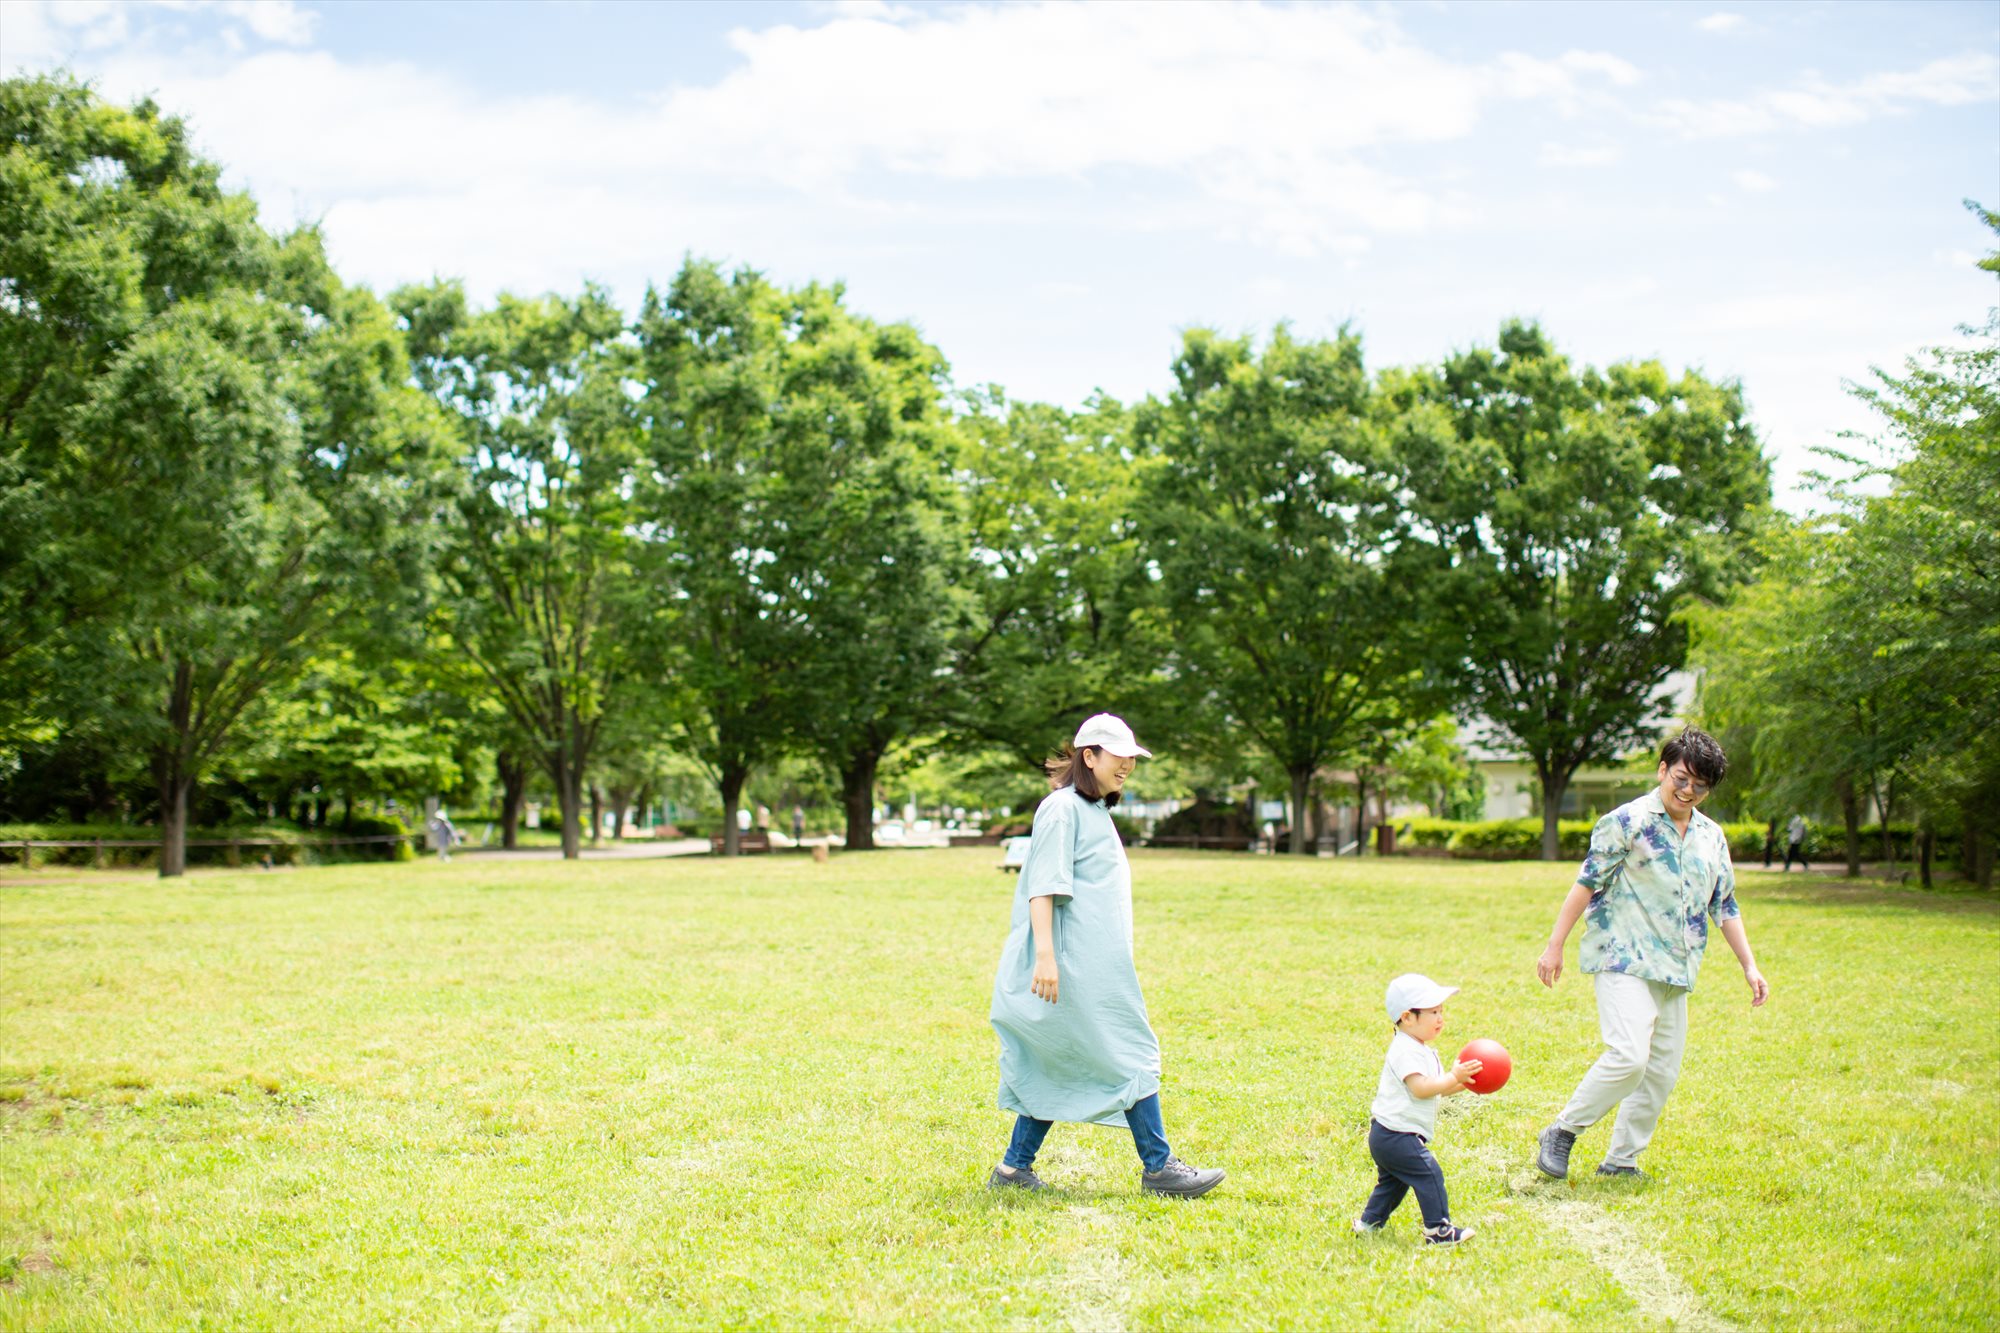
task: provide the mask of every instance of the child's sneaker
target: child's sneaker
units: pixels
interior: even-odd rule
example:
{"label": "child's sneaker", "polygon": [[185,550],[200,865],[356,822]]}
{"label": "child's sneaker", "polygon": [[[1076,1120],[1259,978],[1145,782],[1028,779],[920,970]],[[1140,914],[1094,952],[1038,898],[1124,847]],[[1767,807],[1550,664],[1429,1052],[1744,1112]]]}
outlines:
{"label": "child's sneaker", "polygon": [[1047,1188],[1045,1182],[1041,1180],[1031,1168],[1021,1168],[1014,1170],[1012,1174],[1003,1171],[998,1167],[994,1167],[989,1176],[988,1187],[996,1189],[1018,1189],[1035,1191]]}
{"label": "child's sneaker", "polygon": [[1357,1217],[1352,1223],[1353,1232],[1357,1235],[1365,1236],[1380,1232],[1383,1228],[1382,1224],[1369,1224]]}
{"label": "child's sneaker", "polygon": [[1423,1233],[1426,1245],[1450,1246],[1469,1240],[1475,1234],[1473,1227],[1460,1228],[1446,1222],[1435,1228],[1426,1228]]}
{"label": "child's sneaker", "polygon": [[1597,1166],[1595,1174],[1602,1177],[1611,1177],[1643,1182],[1651,1181],[1651,1177],[1634,1165],[1616,1165],[1607,1161]]}

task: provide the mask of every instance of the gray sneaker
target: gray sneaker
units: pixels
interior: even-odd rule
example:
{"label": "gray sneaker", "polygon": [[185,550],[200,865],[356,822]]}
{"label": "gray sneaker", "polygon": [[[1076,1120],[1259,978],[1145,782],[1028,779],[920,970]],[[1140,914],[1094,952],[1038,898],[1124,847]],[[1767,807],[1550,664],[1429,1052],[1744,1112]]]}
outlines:
{"label": "gray sneaker", "polygon": [[1142,1172],[1142,1189],[1153,1194],[1186,1198],[1198,1197],[1210,1191],[1225,1178],[1226,1173],[1220,1169],[1197,1169],[1171,1155],[1158,1172]]}
{"label": "gray sneaker", "polygon": [[1539,1133],[1537,1167],[1543,1174],[1556,1179],[1567,1178],[1571,1150],[1576,1137],[1574,1133],[1552,1124]]}
{"label": "gray sneaker", "polygon": [[1597,1167],[1595,1174],[1602,1177],[1612,1177],[1638,1181],[1648,1181],[1652,1178],[1634,1165],[1615,1165],[1605,1161]]}
{"label": "gray sneaker", "polygon": [[1030,1168],[1017,1169],[1010,1175],[995,1166],[989,1176],[988,1187],[994,1189],[1016,1189],[1036,1191],[1048,1188],[1045,1182]]}

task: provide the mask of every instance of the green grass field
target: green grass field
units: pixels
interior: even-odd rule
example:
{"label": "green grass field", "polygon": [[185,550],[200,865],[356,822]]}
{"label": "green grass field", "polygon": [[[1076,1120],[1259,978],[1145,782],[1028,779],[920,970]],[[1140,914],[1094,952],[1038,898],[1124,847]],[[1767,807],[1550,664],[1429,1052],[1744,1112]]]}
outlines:
{"label": "green grass field", "polygon": [[[0,1328],[1132,1327],[1826,1328],[1993,1327],[2000,1304],[1995,1046],[2000,1033],[2000,906],[1990,899],[1749,876],[1740,897],[1775,998],[1756,1013],[1719,938],[1696,996],[1687,1066],[1636,1188],[1591,1179],[1608,1125],[1580,1141],[1576,1183],[1539,1183],[1530,1142],[1595,1053],[1588,979],[1543,992],[1531,971],[1569,867],[1135,854],[1139,964],[1166,1059],[1164,1111],[1178,1153],[1231,1171],[1221,1190],[1195,1203],[1142,1197],[1128,1135],[1059,1125],[1040,1164],[1056,1191],[1000,1198],[981,1187],[1010,1124],[993,1106],[995,1045],[984,1015],[1013,885],[986,849],[739,861],[425,863],[199,874],[172,884],[138,874],[38,872],[0,886]],[[1436,1144],[1469,1247],[1423,1251],[1412,1200],[1378,1238],[1348,1233],[1373,1178],[1362,1135],[1388,1029],[1378,1006],[1388,976],[1414,967],[1461,986],[1443,1046],[1486,1034],[1511,1047],[1517,1072],[1498,1096],[1452,1099]]]}

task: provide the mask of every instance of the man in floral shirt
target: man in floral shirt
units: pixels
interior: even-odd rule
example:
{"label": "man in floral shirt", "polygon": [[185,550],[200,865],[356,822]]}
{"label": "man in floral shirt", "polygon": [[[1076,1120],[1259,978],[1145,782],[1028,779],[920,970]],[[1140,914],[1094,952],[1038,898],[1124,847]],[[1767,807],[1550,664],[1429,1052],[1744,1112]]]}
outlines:
{"label": "man in floral shirt", "polygon": [[1535,967],[1543,985],[1552,987],[1562,974],[1565,943],[1579,916],[1586,921],[1578,962],[1584,973],[1594,974],[1603,1051],[1555,1120],[1539,1135],[1538,1168],[1551,1177],[1564,1178],[1576,1135],[1619,1108],[1611,1142],[1597,1174],[1642,1178],[1635,1159],[1647,1146],[1680,1070],[1687,1029],[1687,997],[1696,980],[1713,918],[1743,969],[1754,1007],[1764,1004],[1770,991],[1754,960],[1734,896],[1734,880],[1727,840],[1720,826],[1696,809],[1726,773],[1727,757],[1712,736],[1690,726],[1663,746],[1656,789],[1606,815],[1593,828],[1589,853],[1558,913],[1554,933]]}

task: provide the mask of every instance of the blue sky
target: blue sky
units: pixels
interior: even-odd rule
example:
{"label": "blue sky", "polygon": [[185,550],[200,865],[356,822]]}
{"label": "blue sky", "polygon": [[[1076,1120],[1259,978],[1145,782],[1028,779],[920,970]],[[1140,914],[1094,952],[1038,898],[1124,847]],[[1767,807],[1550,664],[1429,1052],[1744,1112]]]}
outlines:
{"label": "blue sky", "polygon": [[1127,399],[1165,390],[1179,330],[1193,323],[1261,333],[1282,318],[1310,336],[1353,322],[1377,365],[1428,361],[1492,335],[1507,316],[1537,317],[1581,361],[1651,358],[1742,380],[1792,506],[1812,447],[1870,423],[1841,386],[1985,316],[1997,284],[1971,265],[1993,242],[1959,201],[2000,206],[2000,3],[1934,4],[1013,5],[171,2],[135,5],[10,0],[0,8],[0,68],[70,67],[119,100],[147,93],[181,114],[277,228],[318,218],[344,275],[380,288],[437,274],[462,277],[478,297],[607,283],[630,308],[690,252],[763,268],[780,281],[843,280],[858,311],[917,322],[952,360],[956,379],[1073,405],[1098,388]]}

